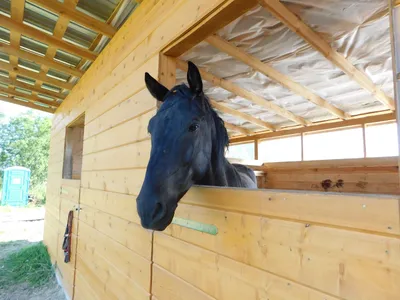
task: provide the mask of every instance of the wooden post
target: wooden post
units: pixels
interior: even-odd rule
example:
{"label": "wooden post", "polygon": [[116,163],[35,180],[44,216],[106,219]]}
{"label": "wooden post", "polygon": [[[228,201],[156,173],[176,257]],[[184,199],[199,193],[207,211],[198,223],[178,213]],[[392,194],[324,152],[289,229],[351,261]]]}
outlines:
{"label": "wooden post", "polygon": [[367,151],[366,136],[366,126],[368,125],[364,124],[363,124],[362,128],[363,134],[363,157],[366,158],[367,156]]}
{"label": "wooden post", "polygon": [[[169,89],[170,89],[175,86],[176,82],[176,62],[174,58],[161,53],[160,52],[159,73],[159,82]],[[157,107],[158,109],[161,104],[158,100]]]}
{"label": "wooden post", "polygon": [[301,161],[304,161],[304,133],[301,133]]}
{"label": "wooden post", "polygon": [[254,159],[257,160],[259,159],[259,148],[258,150],[259,140],[257,139],[255,140],[254,141]]}
{"label": "wooden post", "polygon": [[[392,48],[392,55],[393,73],[395,104],[396,110],[397,128],[399,140],[399,151],[400,149],[400,126],[399,128],[400,120],[400,112],[399,108],[400,104],[400,97],[399,93],[400,83],[400,27],[399,29],[400,23],[400,7],[394,5],[395,1],[393,0],[388,0],[389,4],[390,24],[391,42]],[[400,172],[399,174],[399,182],[400,180]]]}

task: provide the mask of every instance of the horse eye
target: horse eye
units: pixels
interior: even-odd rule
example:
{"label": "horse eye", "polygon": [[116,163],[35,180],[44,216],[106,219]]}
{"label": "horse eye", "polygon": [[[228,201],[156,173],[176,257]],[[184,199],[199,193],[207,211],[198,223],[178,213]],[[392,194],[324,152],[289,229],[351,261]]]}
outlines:
{"label": "horse eye", "polygon": [[190,125],[189,130],[190,132],[194,132],[198,130],[199,128],[199,124],[195,123],[195,124]]}

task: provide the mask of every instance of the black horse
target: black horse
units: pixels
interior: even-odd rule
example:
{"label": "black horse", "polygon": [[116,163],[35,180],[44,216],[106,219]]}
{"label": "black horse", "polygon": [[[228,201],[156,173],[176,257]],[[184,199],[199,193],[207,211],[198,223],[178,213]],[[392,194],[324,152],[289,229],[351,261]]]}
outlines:
{"label": "black horse", "polygon": [[212,108],[208,99],[203,92],[203,86],[199,69],[189,61],[187,77],[189,88],[184,84],[178,85],[169,90],[147,73],[145,75],[146,85],[152,96],[163,103],[157,113],[149,122],[148,130],[151,135],[152,150],[143,185],[137,200],[137,210],[144,228],[162,231],[171,223],[178,203],[192,185],[224,186],[250,188],[257,188],[256,177],[253,171],[245,166],[237,164],[230,164],[225,157],[225,151],[229,143],[228,135],[223,121]]}

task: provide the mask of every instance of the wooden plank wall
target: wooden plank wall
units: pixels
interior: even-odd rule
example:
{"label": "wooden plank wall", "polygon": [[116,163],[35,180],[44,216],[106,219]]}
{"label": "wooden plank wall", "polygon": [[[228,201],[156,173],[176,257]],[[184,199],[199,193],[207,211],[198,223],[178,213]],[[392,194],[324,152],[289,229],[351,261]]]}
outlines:
{"label": "wooden plank wall", "polygon": [[[52,133],[52,147],[49,164],[48,213],[46,217],[45,241],[52,253],[52,261],[61,264],[61,253],[60,246],[54,242],[61,239],[61,232],[53,226],[65,221],[60,218],[60,194],[64,144],[66,127],[70,125],[84,113],[85,121],[81,179],[80,206],[77,245],[76,268],[74,281],[69,281],[64,285],[68,291],[73,284],[73,299],[150,299],[151,275],[152,233],[141,228],[136,211],[136,196],[141,186],[149,157],[150,141],[147,132],[147,122],[155,114],[156,102],[145,89],[144,73],[148,72],[158,78],[160,51],[170,43],[179,38],[202,19],[227,1],[223,0],[144,0],[99,56],[56,112],[53,120]],[[49,211],[54,211],[55,217]]]}
{"label": "wooden plank wall", "polygon": [[[136,196],[141,186],[149,157],[150,141],[147,132],[147,121],[155,114],[156,102],[145,89],[144,73],[148,72],[158,78],[160,51],[195,26],[197,22],[228,2],[224,0],[145,0],[119,31],[56,112],[53,122],[50,156],[45,229],[45,241],[69,297],[76,299],[272,299],[399,299],[399,202],[394,198],[343,197],[322,194],[276,193],[269,191],[249,191],[193,188],[179,207],[176,215],[219,226],[219,235],[213,236],[173,225],[163,233],[155,233],[142,229],[136,211]],[[61,180],[66,127],[85,112],[85,123],[81,181]],[[75,223],[73,245],[76,252],[71,264],[64,264],[60,241],[65,228],[66,212],[78,204],[80,208]],[[63,188],[76,189],[75,183],[80,186],[79,192],[63,193]]]}
{"label": "wooden plank wall", "polygon": [[301,299],[394,300],[400,298],[400,287],[397,283],[400,279],[400,251],[399,202],[397,197],[384,196],[327,194],[321,193],[258,191],[204,188],[193,188],[179,206],[175,216],[217,226],[219,234],[211,235],[175,225],[170,226],[164,233],[157,232],[154,236],[153,292],[156,299],[218,299],[222,300],[243,299]]}
{"label": "wooden plank wall", "polygon": [[[305,190],[316,191],[348,192],[353,193],[392,194],[400,194],[397,157],[391,157],[387,158],[372,158],[366,159],[336,160],[301,162],[275,163],[264,164],[262,168],[266,175],[263,183],[258,183],[262,188],[273,189]],[[323,188],[323,181],[331,180],[331,187],[327,189]]]}

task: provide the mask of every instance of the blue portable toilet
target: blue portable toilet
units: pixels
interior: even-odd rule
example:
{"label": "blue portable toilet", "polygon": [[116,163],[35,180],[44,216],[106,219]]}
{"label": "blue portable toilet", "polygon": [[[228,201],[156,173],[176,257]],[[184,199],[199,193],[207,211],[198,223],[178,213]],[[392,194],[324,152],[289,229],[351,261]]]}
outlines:
{"label": "blue portable toilet", "polygon": [[30,181],[30,177],[31,171],[27,168],[15,166],[16,167],[11,167],[4,170],[3,183],[2,199],[1,204],[3,206],[7,205],[10,206],[26,206],[28,203],[28,193]]}

